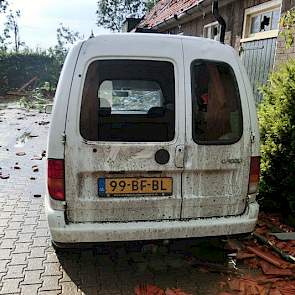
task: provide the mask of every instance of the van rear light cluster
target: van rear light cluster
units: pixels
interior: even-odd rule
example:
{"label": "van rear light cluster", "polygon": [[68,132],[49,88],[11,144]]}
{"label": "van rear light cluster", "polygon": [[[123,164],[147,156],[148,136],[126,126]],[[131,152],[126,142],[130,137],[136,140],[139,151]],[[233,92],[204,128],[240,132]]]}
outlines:
{"label": "van rear light cluster", "polygon": [[64,174],[64,160],[54,159],[48,159],[48,189],[50,197],[56,200],[64,201],[65,199],[65,195]]}
{"label": "van rear light cluster", "polygon": [[248,190],[248,194],[253,194],[257,192],[258,190],[259,181],[260,175],[260,157],[258,156],[254,157],[251,157],[250,168],[249,179]]}

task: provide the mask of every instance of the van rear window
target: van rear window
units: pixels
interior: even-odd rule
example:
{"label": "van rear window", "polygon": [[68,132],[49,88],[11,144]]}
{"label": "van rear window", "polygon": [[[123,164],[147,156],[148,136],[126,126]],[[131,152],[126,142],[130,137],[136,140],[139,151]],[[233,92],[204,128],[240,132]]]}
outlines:
{"label": "van rear window", "polygon": [[173,140],[175,133],[175,89],[174,70],[173,66],[170,62],[158,61],[136,60],[100,60],[92,62],[88,68],[84,84],[80,116],[80,132],[83,138],[93,141],[157,142],[169,141]]}
{"label": "van rear window", "polygon": [[236,142],[241,138],[243,129],[241,104],[238,85],[233,70],[228,64],[220,62],[202,61],[199,60],[192,63],[192,103],[193,111],[192,115],[193,133],[193,138],[196,143],[201,144],[232,144]]}

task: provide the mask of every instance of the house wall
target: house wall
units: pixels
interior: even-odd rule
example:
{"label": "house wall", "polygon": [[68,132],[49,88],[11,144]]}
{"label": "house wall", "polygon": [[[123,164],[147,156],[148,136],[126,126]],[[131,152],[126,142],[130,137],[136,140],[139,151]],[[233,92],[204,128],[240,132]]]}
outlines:
{"label": "house wall", "polygon": [[[290,59],[294,59],[295,57],[295,41],[293,44],[290,49],[286,49],[285,42],[283,37],[279,35],[278,37],[276,53],[275,61],[275,65],[276,67],[280,64],[285,62]],[[286,13],[290,9],[295,7],[295,0],[283,0],[282,7],[282,14]],[[295,40],[295,32],[294,34],[294,42]]]}
{"label": "house wall", "polygon": [[[245,9],[264,3],[270,0],[235,0],[225,6],[219,8],[220,13],[224,18],[226,22],[227,26],[225,37],[225,43],[231,45],[237,50],[239,50],[243,27],[244,17],[244,13]],[[193,20],[182,24],[175,24],[175,26],[165,31],[165,32],[175,34],[182,33],[183,31],[184,35],[199,36],[203,36],[203,26],[215,21],[210,9],[201,16],[197,17]],[[294,2],[295,0],[285,0],[288,1]]]}

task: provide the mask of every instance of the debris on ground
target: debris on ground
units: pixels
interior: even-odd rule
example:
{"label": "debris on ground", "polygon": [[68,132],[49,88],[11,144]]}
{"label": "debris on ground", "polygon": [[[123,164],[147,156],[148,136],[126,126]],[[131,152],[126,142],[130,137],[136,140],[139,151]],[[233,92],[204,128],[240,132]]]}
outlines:
{"label": "debris on ground", "polygon": [[50,122],[48,121],[40,121],[42,122],[38,122],[38,125],[42,126],[50,124]]}
{"label": "debris on ground", "polygon": [[9,179],[10,175],[6,173],[3,173],[1,166],[0,169],[0,179]]}
{"label": "debris on ground", "polygon": [[14,168],[16,170],[17,170],[21,169],[18,163],[15,163]]}
{"label": "debris on ground", "polygon": [[16,155],[19,156],[23,156],[27,154],[24,152],[17,152]]}
{"label": "debris on ground", "polygon": [[271,215],[266,215],[262,213],[259,218],[258,224],[255,231],[250,239],[242,240],[230,240],[225,247],[237,253],[236,257],[238,268],[243,265],[249,266],[249,270],[246,275],[242,271],[230,276],[226,282],[221,282],[220,287],[221,291],[218,295],[224,295],[228,294],[235,295],[288,295],[295,294],[295,261],[294,257],[295,251],[295,240],[290,240],[282,241],[275,236],[272,231],[288,234],[288,232],[293,233],[294,229],[281,223],[279,216]]}
{"label": "debris on ground", "polygon": [[163,289],[157,286],[153,285],[140,285],[136,287],[135,288],[135,295],[193,295],[180,290],[182,289],[171,288]]}
{"label": "debris on ground", "polygon": [[38,165],[33,165],[32,168],[33,172],[38,172],[39,170]]}
{"label": "debris on ground", "polygon": [[8,174],[0,174],[0,179],[9,179],[10,177],[10,175]]}
{"label": "debris on ground", "polygon": [[41,160],[44,158],[42,156],[38,156],[34,155],[32,159],[31,157],[31,160]]}
{"label": "debris on ground", "polygon": [[44,149],[41,154],[42,157],[46,157],[46,151]]}

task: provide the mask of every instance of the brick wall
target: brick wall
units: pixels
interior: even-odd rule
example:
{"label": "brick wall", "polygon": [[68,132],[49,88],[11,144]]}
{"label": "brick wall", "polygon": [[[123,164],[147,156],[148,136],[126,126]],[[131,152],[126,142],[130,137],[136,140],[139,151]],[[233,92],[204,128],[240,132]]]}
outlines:
{"label": "brick wall", "polygon": [[[275,60],[275,65],[276,67],[280,64],[285,62],[290,59],[294,59],[295,57],[295,41],[290,49],[286,49],[284,38],[281,36],[279,36],[278,39],[276,51]],[[295,7],[295,0],[283,0],[282,7],[282,14],[286,13],[288,10]],[[295,33],[294,35],[294,42],[295,40]]]}

